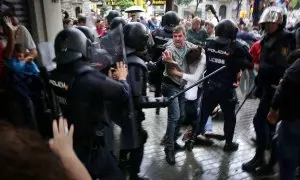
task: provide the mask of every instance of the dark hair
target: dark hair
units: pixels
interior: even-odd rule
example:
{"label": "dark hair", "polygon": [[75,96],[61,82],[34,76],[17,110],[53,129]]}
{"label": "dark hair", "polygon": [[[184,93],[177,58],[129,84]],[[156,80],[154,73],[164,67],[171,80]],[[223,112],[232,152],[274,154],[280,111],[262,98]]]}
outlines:
{"label": "dark hair", "polygon": [[73,22],[73,25],[78,25],[78,20],[75,19]]}
{"label": "dark hair", "polygon": [[72,20],[68,18],[63,20],[63,24],[67,25],[68,24],[72,22]]}
{"label": "dark hair", "polygon": [[190,14],[192,17],[193,19],[195,17],[194,13],[190,13]]}
{"label": "dark hair", "polygon": [[25,48],[20,44],[15,44],[14,47],[14,52],[22,53],[25,52]]}
{"label": "dark hair", "polygon": [[184,26],[180,25],[179,25],[175,27],[174,26],[173,33],[178,33],[183,32],[184,36],[186,33]]}
{"label": "dark hair", "polygon": [[192,64],[197,61],[199,61],[201,58],[202,49],[199,45],[198,47],[190,49],[187,53],[185,57],[186,59],[187,64]]}
{"label": "dark hair", "polygon": [[79,25],[81,23],[86,23],[86,17],[79,17],[78,20]]}
{"label": "dark hair", "polygon": [[205,25],[205,20],[201,19],[200,27],[201,25],[201,27]]}
{"label": "dark hair", "polygon": [[96,23],[100,23],[102,20],[101,19],[97,19],[96,22]]}
{"label": "dark hair", "polygon": [[1,169],[0,174],[1,179],[18,180],[18,179],[27,180],[66,180],[70,179],[67,175],[65,168],[62,165],[60,161],[51,151],[48,145],[37,132],[32,131],[27,129],[18,128],[6,122],[0,121],[0,165]]}

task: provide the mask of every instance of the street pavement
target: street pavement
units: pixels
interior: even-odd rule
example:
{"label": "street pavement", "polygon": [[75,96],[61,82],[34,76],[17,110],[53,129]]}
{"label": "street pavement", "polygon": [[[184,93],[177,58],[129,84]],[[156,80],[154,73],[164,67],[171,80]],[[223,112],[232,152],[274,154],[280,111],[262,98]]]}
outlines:
{"label": "street pavement", "polygon": [[[223,180],[227,179],[231,180],[252,179],[263,179],[254,176],[242,171],[241,165],[251,159],[254,155],[255,148],[251,138],[255,136],[252,120],[256,110],[259,100],[249,99],[246,102],[237,116],[237,120],[234,139],[239,143],[239,147],[238,151],[230,153],[223,151],[224,141],[220,141],[214,140],[214,144],[210,147],[204,146],[195,146],[192,152],[186,151],[181,151],[176,153],[176,163],[174,166],[168,165],[165,160],[164,147],[160,144],[161,140],[165,133],[167,122],[167,108],[161,109],[160,115],[155,115],[155,109],[143,110],[146,114],[146,119],[143,123],[144,128],[147,130],[149,137],[145,145],[144,158],[141,167],[141,171],[140,175],[147,177],[153,180],[196,180],[200,179],[207,180]],[[223,134],[223,120],[221,118],[213,121],[213,132]],[[178,142],[180,145],[184,145],[179,137]],[[239,92],[240,103],[243,99]],[[276,179],[279,177],[273,177],[264,179]],[[117,133],[120,130],[116,130]]]}

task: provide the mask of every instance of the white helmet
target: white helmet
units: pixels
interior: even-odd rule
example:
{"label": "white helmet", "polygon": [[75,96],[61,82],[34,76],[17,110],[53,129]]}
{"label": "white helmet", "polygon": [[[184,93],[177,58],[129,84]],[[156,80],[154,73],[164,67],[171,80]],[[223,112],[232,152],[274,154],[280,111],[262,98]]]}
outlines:
{"label": "white helmet", "polygon": [[282,25],[284,22],[284,13],[283,8],[276,6],[270,6],[265,9],[262,14],[259,21],[259,24],[266,23],[279,23],[277,24]]}

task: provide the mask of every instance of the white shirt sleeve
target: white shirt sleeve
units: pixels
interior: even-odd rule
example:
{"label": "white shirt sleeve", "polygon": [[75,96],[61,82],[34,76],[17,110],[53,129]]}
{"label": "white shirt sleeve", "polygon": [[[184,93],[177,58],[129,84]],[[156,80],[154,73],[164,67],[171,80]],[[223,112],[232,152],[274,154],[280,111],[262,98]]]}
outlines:
{"label": "white shirt sleeve", "polygon": [[189,74],[183,73],[182,79],[186,81],[191,82],[193,83],[198,81],[203,74],[204,71],[206,66],[206,57],[204,53],[202,53],[201,58],[201,60],[197,67],[197,68],[194,74]]}

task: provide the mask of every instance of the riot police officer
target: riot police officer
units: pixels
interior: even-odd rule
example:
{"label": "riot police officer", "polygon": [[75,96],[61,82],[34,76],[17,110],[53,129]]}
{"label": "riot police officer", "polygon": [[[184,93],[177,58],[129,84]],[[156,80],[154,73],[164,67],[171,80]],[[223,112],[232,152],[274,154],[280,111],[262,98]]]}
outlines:
{"label": "riot police officer", "polygon": [[123,28],[126,23],[126,21],[121,17],[116,17],[111,21],[110,26],[110,31],[108,31],[106,35],[101,37],[100,40],[100,46],[101,48],[106,50],[112,57],[113,64],[114,63],[122,58],[122,54],[121,39],[120,34],[122,30],[123,29],[118,28],[120,24],[121,24]]}
{"label": "riot police officer", "polygon": [[115,17],[122,17],[121,13],[119,11],[115,10],[111,10],[110,12],[109,10],[109,13],[106,17],[107,22],[109,26],[110,26],[110,25],[112,21]]}
{"label": "riot police officer", "polygon": [[208,116],[219,103],[224,113],[224,131],[226,143],[224,147],[224,151],[236,151],[238,148],[238,143],[233,142],[233,138],[236,120],[235,113],[236,98],[235,97],[233,84],[236,80],[238,72],[242,69],[248,68],[248,69],[252,68],[251,56],[248,52],[248,49],[241,45],[239,41],[236,41],[236,37],[238,29],[235,23],[230,20],[224,19],[215,27],[215,33],[216,37],[207,39],[207,43],[205,48],[206,56],[206,74],[209,74],[223,66],[226,66],[226,68],[210,78],[207,82],[204,83],[203,90],[204,90],[201,105],[200,123],[198,123],[198,127],[192,130],[194,134],[192,139],[188,141],[186,145],[188,149],[192,149],[197,135],[204,133],[204,130]]}
{"label": "riot police officer", "polygon": [[268,146],[270,141],[269,132],[270,130],[275,128],[275,126],[270,126],[267,121],[267,115],[270,108],[271,101],[275,91],[275,89],[284,73],[288,65],[287,58],[288,53],[295,48],[295,36],[289,32],[284,30],[286,18],[284,16],[283,8],[279,7],[272,6],[265,9],[260,19],[259,23],[264,28],[265,34],[261,42],[261,50],[259,59],[258,82],[258,86],[261,87],[262,91],[260,102],[256,113],[253,119],[253,122],[256,134],[257,142],[256,152],[254,157],[247,163],[243,164],[242,169],[249,172],[253,172],[259,167],[264,166],[264,153]]}
{"label": "riot police officer", "polygon": [[151,52],[152,52],[152,60],[156,62],[161,56],[165,49],[163,45],[167,43],[170,39],[172,39],[173,28],[179,24],[180,20],[180,19],[177,13],[173,11],[167,11],[162,18],[162,24],[161,22],[162,29],[157,29],[152,32],[152,36],[155,44]]}
{"label": "riot police officer", "polygon": [[81,31],[75,28],[71,28],[60,31],[55,40],[55,48],[57,68],[51,73],[49,82],[56,96],[64,116],[66,117],[70,124],[74,124],[75,128],[74,137],[74,149],[77,155],[87,168],[93,179],[124,179],[117,166],[115,161],[107,151],[104,142],[104,137],[103,128],[107,125],[103,102],[105,100],[114,101],[120,103],[127,103],[129,95],[129,88],[126,81],[127,71],[124,64],[118,64],[119,82],[112,80],[94,69],[85,62],[89,57],[90,42]]}
{"label": "riot police officer", "polygon": [[[149,40],[149,34],[147,28],[142,24],[138,22],[130,22],[125,25],[123,31],[124,35],[124,39],[126,47],[126,52],[128,68],[128,78],[127,80],[129,84],[131,92],[131,100],[128,106],[128,112],[129,112],[125,118],[129,119],[128,123],[121,125],[122,130],[121,135],[121,141],[120,162],[123,163],[127,161],[130,166],[130,170],[129,174],[131,180],[144,179],[138,176],[140,170],[140,166],[143,158],[144,144],[147,138],[147,134],[142,126],[142,122],[145,118],[144,114],[142,110],[143,106],[143,102],[141,101],[141,97],[146,96],[147,80],[147,68],[144,60],[140,58],[141,52],[147,51],[147,47]],[[129,153],[130,155],[130,159],[127,159]]]}
{"label": "riot police officer", "polygon": [[[167,11],[162,18],[162,24],[161,22],[162,29],[156,29],[152,32],[152,36],[155,44],[151,50],[151,53],[152,61],[157,62],[156,64],[156,68],[149,73],[149,77],[150,83],[154,85],[155,87],[155,97],[160,97],[161,95],[161,88],[162,74],[164,70],[165,67],[163,63],[159,59],[164,51],[165,51],[165,47],[163,45],[167,43],[172,37],[173,32],[173,28],[179,24],[180,20],[180,19],[177,13],[173,11]],[[156,114],[159,114],[159,108],[156,109]]]}
{"label": "riot police officer", "polygon": [[110,30],[112,30],[116,28],[121,24],[123,28],[127,22],[126,22],[124,18],[120,17],[116,17],[111,21],[110,26]]}

